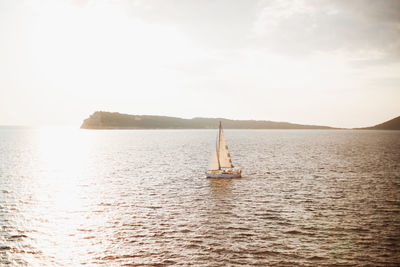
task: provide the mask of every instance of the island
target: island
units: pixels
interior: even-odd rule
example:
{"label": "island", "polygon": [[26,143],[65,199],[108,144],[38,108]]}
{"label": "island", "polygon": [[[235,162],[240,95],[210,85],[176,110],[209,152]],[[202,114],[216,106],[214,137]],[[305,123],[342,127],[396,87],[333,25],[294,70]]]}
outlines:
{"label": "island", "polygon": [[144,115],[132,115],[115,112],[96,111],[88,118],[84,120],[81,126],[82,129],[214,129],[218,128],[219,121],[221,121],[225,129],[336,129],[328,126],[306,125],[296,124],[285,122],[279,122],[259,120],[233,120],[222,118],[198,118],[186,119],[175,117]]}

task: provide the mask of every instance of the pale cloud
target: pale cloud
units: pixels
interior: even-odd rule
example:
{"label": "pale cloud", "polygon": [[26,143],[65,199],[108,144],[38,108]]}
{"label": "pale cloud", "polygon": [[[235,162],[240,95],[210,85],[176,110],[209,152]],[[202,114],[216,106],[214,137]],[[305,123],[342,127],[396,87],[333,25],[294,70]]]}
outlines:
{"label": "pale cloud", "polygon": [[246,44],[248,31],[252,24],[253,19],[258,7],[257,1],[236,1],[226,0],[212,1],[208,0],[204,1],[196,1],[174,0],[167,1],[153,0],[132,1],[122,2],[125,10],[130,17],[142,19],[150,23],[160,23],[173,24],[186,36],[198,45],[209,48],[228,49],[240,47]]}
{"label": "pale cloud", "polygon": [[363,60],[392,59],[400,60],[400,2],[396,0],[378,1],[371,0],[349,1],[338,0],[326,1],[299,0],[293,1],[271,0],[262,2],[253,27],[254,41],[260,45],[280,53],[303,56],[316,52],[323,52],[340,51],[345,54],[351,59]]}

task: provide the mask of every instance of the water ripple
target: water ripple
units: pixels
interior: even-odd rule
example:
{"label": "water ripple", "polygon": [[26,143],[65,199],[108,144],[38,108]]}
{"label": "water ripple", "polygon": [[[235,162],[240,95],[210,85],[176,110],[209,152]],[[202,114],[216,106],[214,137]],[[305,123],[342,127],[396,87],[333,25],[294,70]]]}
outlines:
{"label": "water ripple", "polygon": [[400,266],[400,133],[396,131],[281,131],[226,130],[226,134],[235,165],[243,167],[245,171],[243,179],[204,179],[204,173],[215,138],[215,131],[207,130],[91,131],[48,131],[33,129],[2,129],[0,135],[0,155],[0,265],[21,266],[74,266],[78,265],[131,266],[166,266],[170,265],[221,266],[365,266]]}

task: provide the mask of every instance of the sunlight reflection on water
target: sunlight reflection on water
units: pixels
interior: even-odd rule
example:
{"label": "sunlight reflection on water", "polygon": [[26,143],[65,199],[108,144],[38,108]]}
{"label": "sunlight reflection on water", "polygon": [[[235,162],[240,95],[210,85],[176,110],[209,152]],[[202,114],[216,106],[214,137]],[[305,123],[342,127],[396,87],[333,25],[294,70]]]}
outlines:
{"label": "sunlight reflection on water", "polygon": [[[35,166],[31,173],[32,177],[31,190],[32,202],[31,211],[36,219],[32,221],[36,223],[35,227],[36,232],[31,235],[36,244],[36,250],[45,255],[53,255],[48,259],[55,264],[79,264],[82,259],[73,259],[70,252],[79,247],[85,251],[85,232],[88,226],[97,224],[100,222],[93,222],[91,217],[88,213],[92,198],[84,198],[87,182],[86,175],[94,176],[86,172],[93,146],[93,141],[88,132],[63,128],[46,128],[35,131],[32,151],[37,152],[35,156]],[[36,264],[41,265],[39,260]],[[92,197],[97,196],[93,193]]]}

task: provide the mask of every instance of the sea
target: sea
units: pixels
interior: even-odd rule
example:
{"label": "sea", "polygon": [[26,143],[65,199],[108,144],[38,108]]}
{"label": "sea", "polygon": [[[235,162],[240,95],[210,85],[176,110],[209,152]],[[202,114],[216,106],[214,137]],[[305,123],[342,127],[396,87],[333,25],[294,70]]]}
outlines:
{"label": "sea", "polygon": [[314,130],[224,130],[234,165],[243,169],[243,177],[239,179],[207,179],[204,175],[214,148],[217,130],[85,130],[70,128],[50,128],[0,127],[0,266],[278,266],[400,266],[400,131]]}

